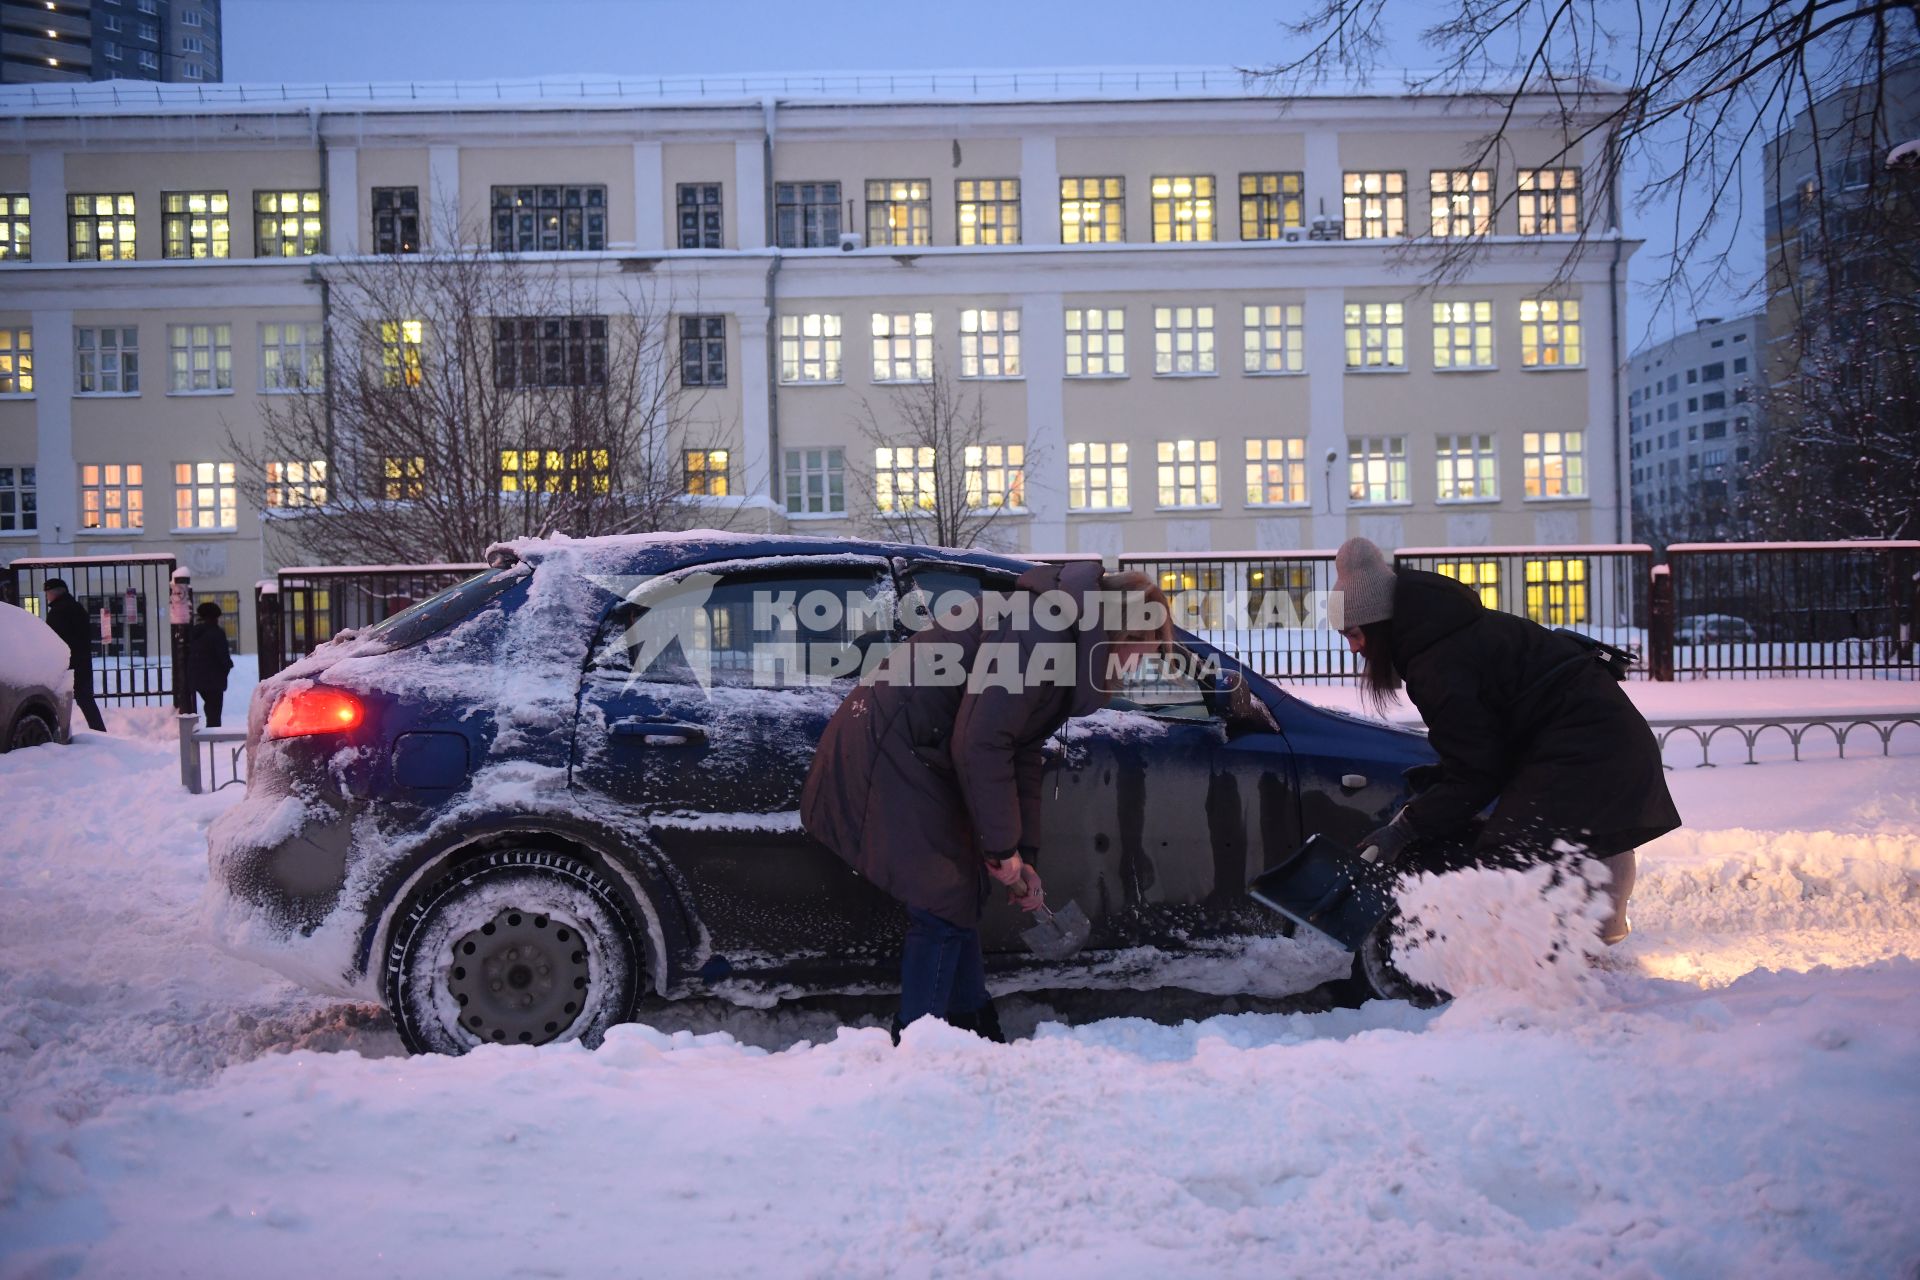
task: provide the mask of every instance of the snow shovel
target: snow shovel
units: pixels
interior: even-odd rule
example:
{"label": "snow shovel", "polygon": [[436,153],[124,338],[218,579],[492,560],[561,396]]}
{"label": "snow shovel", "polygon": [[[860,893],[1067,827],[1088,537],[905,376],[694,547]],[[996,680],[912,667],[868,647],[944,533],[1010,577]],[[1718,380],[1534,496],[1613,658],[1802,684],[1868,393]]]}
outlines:
{"label": "snow shovel", "polygon": [[1058,912],[1050,911],[1043,902],[1034,912],[1039,922],[1020,935],[1033,954],[1045,960],[1065,960],[1078,953],[1088,939],[1091,929],[1090,920],[1076,902],[1070,902]]}

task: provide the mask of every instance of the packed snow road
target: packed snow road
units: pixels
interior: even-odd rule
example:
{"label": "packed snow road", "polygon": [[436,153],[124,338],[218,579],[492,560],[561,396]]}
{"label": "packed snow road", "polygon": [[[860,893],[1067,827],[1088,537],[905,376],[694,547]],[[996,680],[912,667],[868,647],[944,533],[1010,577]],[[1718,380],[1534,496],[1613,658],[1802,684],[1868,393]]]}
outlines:
{"label": "packed snow road", "polygon": [[[1072,1027],[1045,1020],[1031,1039],[1005,1048],[924,1023],[895,1051],[879,1029],[840,1026],[829,1011],[676,1009],[653,1026],[616,1028],[605,1047],[487,1048],[461,1059],[407,1058],[379,1010],[311,997],[206,945],[198,923],[207,825],[235,796],[187,797],[166,739],[81,734],[75,745],[0,756],[0,1276],[501,1274],[1030,1275],[1540,1274],[1913,1277],[1920,1253],[1920,757],[1677,771],[1672,782],[1687,827],[1644,851],[1633,937],[1592,981],[1473,990],[1437,1013],[1380,1003],[1361,1011],[1214,1013],[1233,1004],[1141,994],[1139,1009],[1200,1016],[1175,1027],[1121,1015]],[[1304,967],[1288,942],[1180,978],[1200,989],[1260,989]],[[1025,1030],[1049,1012],[1030,999],[1008,1021]],[[1122,1014],[1130,996],[1107,991],[1092,1008]]]}

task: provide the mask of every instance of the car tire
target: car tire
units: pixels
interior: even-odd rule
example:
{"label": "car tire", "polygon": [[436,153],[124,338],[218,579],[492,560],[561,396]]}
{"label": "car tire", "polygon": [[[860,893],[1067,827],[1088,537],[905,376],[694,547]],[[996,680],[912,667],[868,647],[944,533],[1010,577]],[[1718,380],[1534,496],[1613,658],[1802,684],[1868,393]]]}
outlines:
{"label": "car tire", "polygon": [[54,724],[39,710],[31,709],[20,714],[9,729],[3,750],[23,749],[46,744],[57,740]]}
{"label": "car tire", "polygon": [[1399,913],[1394,910],[1376,923],[1355,950],[1349,976],[1331,985],[1335,1003],[1354,1008],[1370,1000],[1406,1001],[1419,1008],[1431,1008],[1448,1001],[1449,995],[1419,985],[1405,975],[1393,961],[1392,945],[1401,928]]}
{"label": "car tire", "polygon": [[404,1044],[414,1053],[461,1054],[483,1043],[538,1044],[571,1039],[596,1047],[608,1027],[631,1019],[646,976],[635,913],[615,881],[586,857],[539,848],[496,849],[462,862],[412,896],[395,918],[384,962],[384,998]]}

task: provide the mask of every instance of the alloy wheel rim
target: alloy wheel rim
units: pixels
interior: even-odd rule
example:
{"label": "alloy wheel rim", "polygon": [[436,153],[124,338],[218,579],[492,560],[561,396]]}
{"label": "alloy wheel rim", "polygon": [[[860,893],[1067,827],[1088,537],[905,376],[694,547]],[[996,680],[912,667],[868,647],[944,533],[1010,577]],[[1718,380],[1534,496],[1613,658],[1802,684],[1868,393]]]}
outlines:
{"label": "alloy wheel rim", "polygon": [[587,941],[577,927],[547,915],[515,907],[504,907],[486,923],[453,941],[447,979],[448,989],[459,1007],[459,1025],[479,1042],[537,1044],[557,1039],[575,1023],[586,1004],[590,981]]}

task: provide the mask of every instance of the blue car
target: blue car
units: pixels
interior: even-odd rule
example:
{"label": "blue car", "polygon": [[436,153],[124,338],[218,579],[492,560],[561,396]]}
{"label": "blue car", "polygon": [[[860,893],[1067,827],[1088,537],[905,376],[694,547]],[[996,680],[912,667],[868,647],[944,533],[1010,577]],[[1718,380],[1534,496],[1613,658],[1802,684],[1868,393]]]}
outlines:
{"label": "blue car", "polygon": [[[323,991],[384,1002],[411,1050],[458,1053],[480,1043],[594,1042],[647,998],[715,994],[760,1004],[790,994],[882,990],[896,982],[902,910],[799,828],[796,804],[820,734],[854,680],[901,639],[930,600],[1009,587],[1029,563],[1004,556],[887,543],[707,533],[519,541],[490,554],[492,568],[363,632],[343,634],[258,687],[249,712],[247,795],[211,831],[209,920],[221,944]],[[1423,736],[1305,704],[1184,632],[1193,673],[1120,695],[1109,710],[1067,724],[1048,749],[1043,865],[1052,902],[1078,901],[1094,922],[1087,950],[1028,981],[1068,987],[1125,948],[1174,953],[1285,927],[1247,896],[1248,880],[1293,852],[1309,832],[1351,842],[1408,798],[1407,769],[1434,759]],[[982,927],[991,965],[1042,967],[1020,944],[1023,914],[995,904]]]}

